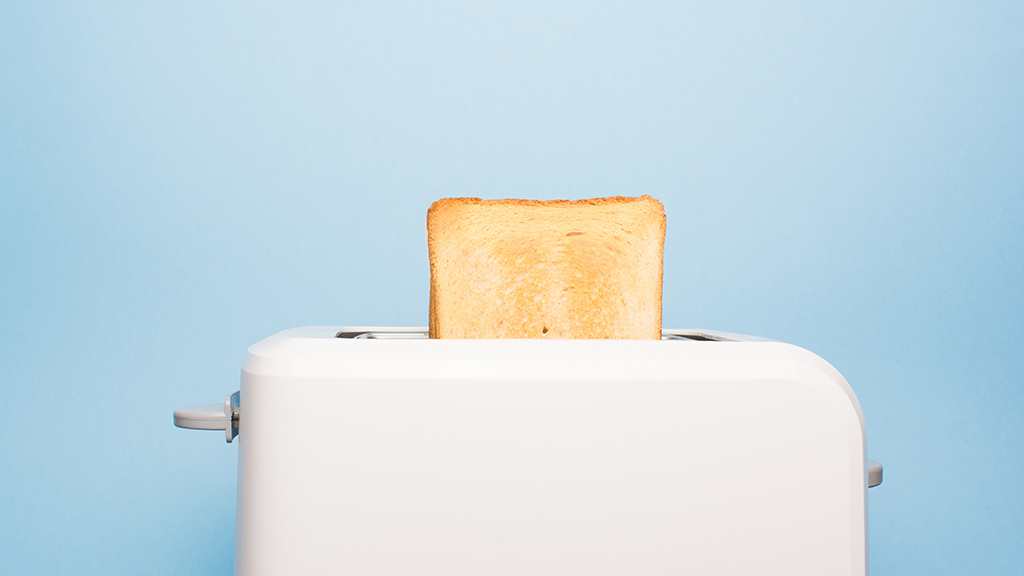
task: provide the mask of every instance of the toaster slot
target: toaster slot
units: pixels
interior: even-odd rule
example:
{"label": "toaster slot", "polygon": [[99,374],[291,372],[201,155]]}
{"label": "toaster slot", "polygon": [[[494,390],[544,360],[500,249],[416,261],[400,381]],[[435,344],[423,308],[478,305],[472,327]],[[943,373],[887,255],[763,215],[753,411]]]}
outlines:
{"label": "toaster slot", "polygon": [[[428,332],[426,328],[373,328],[360,330],[344,329],[336,333],[335,338],[354,339],[378,339],[385,340],[408,339],[428,339]],[[661,340],[670,340],[700,342],[726,342],[743,341],[747,338],[695,330],[663,330]]]}
{"label": "toaster slot", "polygon": [[336,338],[361,339],[386,339],[390,340],[399,339],[428,339],[428,331],[424,328],[412,328],[410,329],[377,329],[362,331],[350,331],[344,330],[340,331],[336,334]]}

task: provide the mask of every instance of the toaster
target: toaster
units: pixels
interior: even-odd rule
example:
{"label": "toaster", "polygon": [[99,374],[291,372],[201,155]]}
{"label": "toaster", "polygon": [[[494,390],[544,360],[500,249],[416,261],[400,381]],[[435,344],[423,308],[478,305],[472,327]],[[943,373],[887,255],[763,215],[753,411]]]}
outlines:
{"label": "toaster", "polygon": [[866,459],[864,417],[855,394],[841,374],[823,359],[800,347],[767,339],[703,330],[664,330],[662,340],[440,340],[427,338],[426,328],[304,327],[283,331],[249,347],[242,367],[240,388],[220,404],[192,406],[173,412],[178,427],[224,431],[228,443],[238,437],[235,575],[248,576],[292,574],[349,574],[363,576],[474,576],[849,575],[867,574],[867,489],[881,482],[882,465]]}

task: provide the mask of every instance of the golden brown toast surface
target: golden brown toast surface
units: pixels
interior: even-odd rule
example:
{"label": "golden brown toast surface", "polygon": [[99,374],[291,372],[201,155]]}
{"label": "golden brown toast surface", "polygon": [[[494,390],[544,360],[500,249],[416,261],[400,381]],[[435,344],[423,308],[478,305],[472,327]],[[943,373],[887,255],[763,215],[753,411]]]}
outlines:
{"label": "golden brown toast surface", "polygon": [[427,222],[431,274],[429,331],[432,338],[604,338],[659,339],[661,332],[662,266],[666,216],[662,204],[648,195],[635,198],[617,197],[571,201],[483,200],[476,198],[452,198],[436,201],[428,211]]}

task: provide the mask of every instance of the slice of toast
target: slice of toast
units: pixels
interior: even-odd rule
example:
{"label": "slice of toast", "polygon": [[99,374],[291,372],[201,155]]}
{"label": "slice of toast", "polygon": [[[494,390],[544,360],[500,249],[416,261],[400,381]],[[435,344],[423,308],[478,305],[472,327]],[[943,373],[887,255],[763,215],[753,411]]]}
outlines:
{"label": "slice of toast", "polygon": [[663,205],[651,196],[617,197],[572,201],[484,200],[477,198],[449,198],[436,201],[427,212],[427,226],[431,277],[430,286],[429,337],[433,338],[570,338],[661,339],[663,252],[666,222]]}

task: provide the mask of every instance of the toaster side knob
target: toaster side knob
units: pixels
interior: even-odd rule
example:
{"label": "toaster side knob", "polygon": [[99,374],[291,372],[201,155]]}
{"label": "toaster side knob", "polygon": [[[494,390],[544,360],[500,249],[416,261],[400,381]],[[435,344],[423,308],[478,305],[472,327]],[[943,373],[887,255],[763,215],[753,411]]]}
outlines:
{"label": "toaster side knob", "polygon": [[867,461],[868,469],[868,488],[880,485],[883,479],[883,467],[881,463],[870,459]]}

